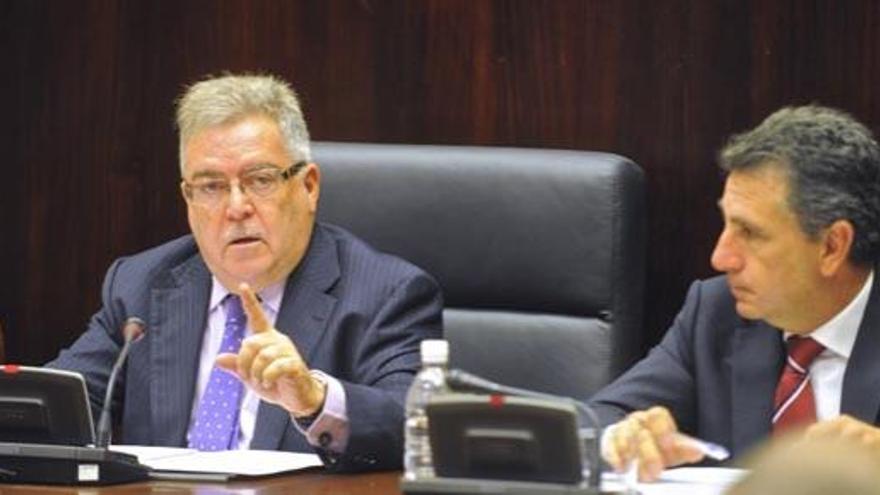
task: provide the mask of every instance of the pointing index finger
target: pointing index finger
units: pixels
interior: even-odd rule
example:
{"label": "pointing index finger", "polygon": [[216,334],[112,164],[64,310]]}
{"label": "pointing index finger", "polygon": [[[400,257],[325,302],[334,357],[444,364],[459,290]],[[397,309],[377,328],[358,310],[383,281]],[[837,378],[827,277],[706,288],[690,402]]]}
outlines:
{"label": "pointing index finger", "polygon": [[271,325],[265,315],[255,293],[246,282],[239,285],[240,296],[242,300],[243,308],[247,316],[251,328],[254,333],[261,333],[266,332],[272,329]]}

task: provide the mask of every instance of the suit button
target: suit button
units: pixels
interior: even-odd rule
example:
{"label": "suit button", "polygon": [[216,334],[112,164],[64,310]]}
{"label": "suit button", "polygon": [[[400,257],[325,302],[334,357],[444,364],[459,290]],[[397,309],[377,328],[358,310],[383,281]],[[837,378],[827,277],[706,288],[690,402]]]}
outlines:
{"label": "suit button", "polygon": [[319,435],[318,440],[320,446],[326,448],[331,444],[332,440],[332,435],[328,432],[324,431],[326,432],[323,432]]}

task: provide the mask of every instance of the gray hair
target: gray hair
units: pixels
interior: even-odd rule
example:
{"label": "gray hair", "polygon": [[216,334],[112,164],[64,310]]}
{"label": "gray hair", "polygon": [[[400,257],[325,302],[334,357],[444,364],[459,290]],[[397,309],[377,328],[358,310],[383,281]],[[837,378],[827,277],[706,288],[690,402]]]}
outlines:
{"label": "gray hair", "polygon": [[848,114],[832,108],[811,105],[800,107],[786,107],[770,115],[755,129],[732,136],[720,153],[719,164],[726,172],[760,166],[779,166],[789,177],[790,192],[787,201],[795,214],[804,233],[815,239],[821,230],[838,220],[847,220],[854,225],[855,235],[849,258],[854,264],[865,265],[874,263],[880,255],[880,150],[870,131]]}
{"label": "gray hair", "polygon": [[208,128],[232,122],[251,115],[264,115],[274,120],[278,126],[288,151],[295,159],[311,161],[309,135],[296,94],[289,84],[279,78],[270,75],[228,74],[218,77],[209,77],[188,87],[177,103],[176,117],[180,143],[180,167],[183,174],[185,143],[197,133]]}

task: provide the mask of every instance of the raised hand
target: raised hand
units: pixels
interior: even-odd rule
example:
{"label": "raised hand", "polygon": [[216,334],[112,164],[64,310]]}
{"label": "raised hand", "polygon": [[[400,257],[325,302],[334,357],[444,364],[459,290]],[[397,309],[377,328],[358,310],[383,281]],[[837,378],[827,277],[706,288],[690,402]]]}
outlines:
{"label": "raised hand", "polygon": [[277,331],[269,322],[255,294],[248,284],[242,283],[239,287],[239,294],[253,334],[243,341],[238,354],[226,353],[219,354],[216,360],[216,365],[235,375],[247,386],[253,390],[265,401],[279,405],[297,417],[306,417],[316,414],[322,408],[326,393],[326,385],[312,374],[293,343],[287,336]]}

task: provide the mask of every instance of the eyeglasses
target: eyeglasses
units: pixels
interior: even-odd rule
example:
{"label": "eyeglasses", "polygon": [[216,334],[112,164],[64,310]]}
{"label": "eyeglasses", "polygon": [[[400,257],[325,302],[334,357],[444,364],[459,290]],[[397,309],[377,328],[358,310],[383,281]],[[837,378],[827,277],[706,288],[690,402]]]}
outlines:
{"label": "eyeglasses", "polygon": [[[241,193],[251,198],[267,198],[277,191],[282,182],[296,175],[308,162],[300,161],[283,170],[275,167],[266,167],[247,172],[238,178],[238,187]],[[200,177],[191,182],[184,179],[182,183],[183,192],[186,198],[194,204],[207,207],[215,207],[225,202],[230,196],[232,189],[232,182],[224,177]]]}

